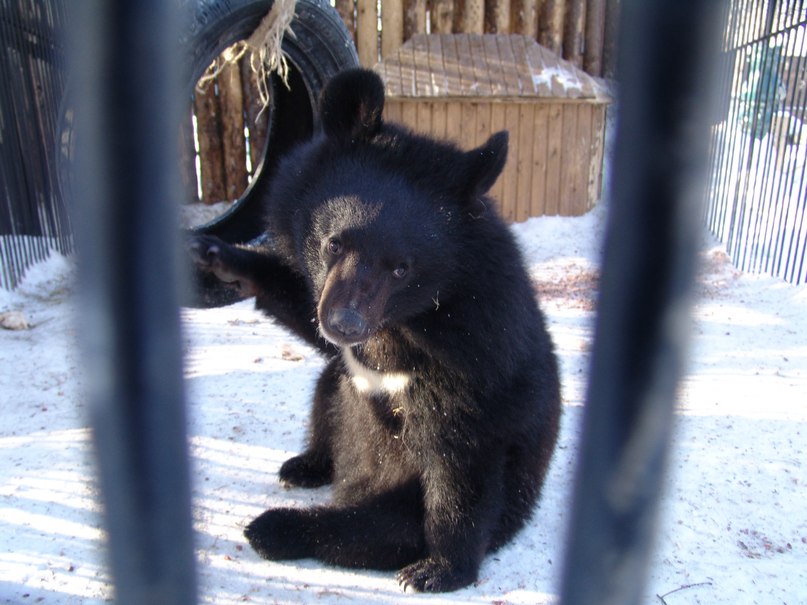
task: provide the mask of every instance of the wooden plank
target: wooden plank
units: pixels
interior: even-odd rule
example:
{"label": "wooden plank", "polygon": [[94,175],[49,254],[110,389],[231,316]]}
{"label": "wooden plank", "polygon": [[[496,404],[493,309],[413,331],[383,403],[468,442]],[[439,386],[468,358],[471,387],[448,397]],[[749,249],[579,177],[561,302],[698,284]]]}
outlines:
{"label": "wooden plank", "polygon": [[383,118],[385,121],[397,123],[402,123],[402,102],[398,100],[388,99],[386,100],[384,109]]}
{"label": "wooden plank", "polygon": [[[504,105],[501,103],[491,103],[490,120],[490,126],[491,132],[498,132],[506,129]],[[504,195],[504,182],[507,177],[505,173],[510,163],[509,159],[503,171],[490,191],[490,195],[498,202],[498,206],[501,210],[505,204]]]}
{"label": "wooden plank", "polygon": [[549,123],[550,107],[544,103],[535,104],[533,131],[532,169],[531,192],[531,216],[541,216],[547,214],[547,193],[546,189],[547,173],[547,143],[549,136]]}
{"label": "wooden plank", "polygon": [[473,145],[477,147],[485,143],[493,133],[491,126],[491,103],[483,100],[476,104],[476,132]]}
{"label": "wooden plank", "polygon": [[580,148],[576,141],[577,133],[577,104],[564,104],[562,108],[563,114],[563,121],[561,151],[561,173],[560,177],[561,195],[559,209],[559,214],[563,216],[572,216],[575,212],[575,204],[581,188],[582,168],[580,158]]}
{"label": "wooden plank", "polygon": [[218,78],[219,94],[220,94],[224,168],[225,174],[226,199],[231,201],[240,198],[246,188],[248,180],[246,165],[246,140],[244,134],[244,106],[240,67],[237,62],[224,60]]}
{"label": "wooden plank", "polygon": [[579,187],[572,211],[573,216],[585,214],[591,206],[592,201],[590,195],[592,174],[591,170],[592,162],[592,111],[595,106],[591,104],[577,104],[577,133],[576,142],[579,150],[576,154],[580,165],[579,174]]}
{"label": "wooden plank", "polygon": [[415,118],[418,132],[428,135],[432,135],[432,107],[433,103],[421,100],[413,102],[415,106]]}
{"label": "wooden plank", "polygon": [[509,145],[510,151],[503,175],[504,176],[502,196],[502,213],[507,222],[517,221],[518,189],[518,163],[519,151],[520,115],[518,104],[512,103],[500,103],[504,109],[504,115],[505,127],[510,133]]}
{"label": "wooden plank", "polygon": [[216,93],[216,88],[214,79],[210,79],[196,88],[194,102],[194,111],[197,117],[197,136],[199,145],[200,177],[202,193],[202,203],[209,204],[220,202],[226,198],[223,158],[223,145],[221,137],[219,99]]}
{"label": "wooden plank", "polygon": [[446,123],[445,138],[454,144],[461,145],[462,131],[462,103],[455,101],[446,102]]}
{"label": "wooden plank", "polygon": [[382,59],[389,57],[400,47],[404,39],[404,9],[402,0],[387,0],[381,4],[381,20],[382,24],[381,39],[381,53]]}
{"label": "wooden plank", "polygon": [[496,45],[498,60],[496,64],[490,66],[492,70],[496,70],[504,87],[504,96],[511,97],[519,97],[523,92],[519,77],[517,64],[512,43],[514,37],[508,36],[496,36],[492,38]]}
{"label": "wooden plank", "polygon": [[510,0],[495,0],[494,2],[485,2],[485,32],[493,34],[505,34],[510,33]]}
{"label": "wooden plank", "polygon": [[546,214],[555,215],[559,214],[561,191],[561,153],[563,122],[563,114],[561,104],[557,103],[548,104],[549,110],[547,144],[546,195]]}
{"label": "wooden plank", "polygon": [[360,64],[366,67],[373,67],[378,61],[378,10],[376,0],[358,0],[356,14],[356,30],[357,38],[356,43]]}
{"label": "wooden plank", "polygon": [[497,42],[497,37],[492,35],[486,35],[482,37],[482,41],[485,63],[485,69],[488,75],[490,86],[490,96],[500,97],[507,95],[508,85],[506,78],[503,72],[502,63]]}
{"label": "wooden plank", "polygon": [[429,65],[428,42],[426,36],[415,36],[408,42],[412,49],[412,57],[414,69],[413,72],[415,80],[415,95],[419,97],[428,97],[433,95],[434,89],[432,82]]}
{"label": "wooden plank", "polygon": [[444,139],[446,136],[447,118],[447,103],[442,101],[438,101],[430,103],[432,110],[432,115],[431,134],[440,139]]}
{"label": "wooden plank", "polygon": [[476,146],[476,121],[478,112],[477,110],[478,104],[470,101],[463,101],[460,103],[461,115],[461,129],[459,141],[461,147],[465,150],[470,150]]}
{"label": "wooden plank", "polygon": [[605,105],[596,104],[591,106],[592,116],[592,122],[591,129],[592,133],[590,161],[589,191],[588,196],[590,201],[589,208],[593,207],[595,203],[601,199],[603,195],[602,187],[603,165],[605,130],[605,117],[607,109]]}
{"label": "wooden plank", "polygon": [[529,103],[520,103],[515,106],[519,112],[518,119],[519,129],[511,134],[511,141],[515,142],[511,149],[517,157],[511,158],[516,160],[516,172],[517,176],[515,196],[515,220],[520,223],[530,217],[531,204],[533,169],[532,161],[535,113],[535,104]]}
{"label": "wooden plank", "polygon": [[448,95],[449,84],[446,75],[447,70],[444,63],[444,51],[442,45],[444,39],[450,39],[451,35],[431,35],[426,37],[427,59],[428,71],[432,86],[431,97],[439,97]]}
{"label": "wooden plank", "polygon": [[401,123],[402,123],[414,131],[418,131],[417,116],[417,101],[406,99],[401,104]]}

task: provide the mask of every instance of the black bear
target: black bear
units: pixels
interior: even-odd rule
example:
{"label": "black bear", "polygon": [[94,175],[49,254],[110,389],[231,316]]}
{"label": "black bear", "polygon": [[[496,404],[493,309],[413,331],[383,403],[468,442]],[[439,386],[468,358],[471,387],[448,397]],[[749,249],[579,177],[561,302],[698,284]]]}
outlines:
{"label": "black bear", "polygon": [[255,304],[330,358],[316,385],[307,448],[283,464],[279,474],[284,485],[310,487],[333,483],[333,504],[309,509],[270,508],[246,527],[248,543],[264,558],[276,560],[313,557],[338,566],[399,570],[398,579],[404,590],[451,591],[475,582],[483,556],[505,544],[529,520],[556,444],[560,412],[558,362],[515,240],[486,195],[505,166],[508,134],[499,132],[479,148],[466,152],[383,121],[384,88],[378,75],[358,68],[333,77],[320,99],[321,132],[282,160],[268,196],[266,243],[249,247],[229,245],[211,236],[196,237],[189,247],[196,264],[257,299]]}

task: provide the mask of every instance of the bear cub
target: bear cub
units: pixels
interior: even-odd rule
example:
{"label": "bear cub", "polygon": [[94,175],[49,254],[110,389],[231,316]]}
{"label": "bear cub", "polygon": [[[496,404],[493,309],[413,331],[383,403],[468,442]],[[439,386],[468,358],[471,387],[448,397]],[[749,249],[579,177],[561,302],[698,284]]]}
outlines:
{"label": "bear cub", "polygon": [[271,560],[314,558],[339,566],[394,570],[403,589],[432,592],[455,590],[475,582],[483,557],[508,542],[529,518],[536,503],[556,443],[560,412],[560,391],[557,360],[521,256],[511,234],[486,195],[505,166],[508,133],[496,133],[481,147],[465,152],[455,146],[418,135],[382,119],[384,88],[379,76],[359,68],[337,74],[324,89],[319,106],[321,129],[311,140],[299,146],[281,161],[267,197],[267,237],[254,246],[230,245],[211,236],[196,236],[189,246],[195,264],[256,299],[256,305],[319,350],[329,359],[316,385],[305,452],[284,462],[278,474],[283,485],[305,487],[333,484],[333,503],[324,507],[269,509],[244,530],[248,541],[261,556]]}

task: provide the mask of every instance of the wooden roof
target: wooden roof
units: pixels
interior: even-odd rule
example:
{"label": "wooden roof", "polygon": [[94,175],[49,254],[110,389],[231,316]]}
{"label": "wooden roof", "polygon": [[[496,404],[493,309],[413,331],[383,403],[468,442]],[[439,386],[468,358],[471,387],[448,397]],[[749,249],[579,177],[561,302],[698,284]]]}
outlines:
{"label": "wooden roof", "polygon": [[447,98],[466,97],[572,99],[589,99],[601,102],[611,101],[604,85],[570,63],[562,59],[529,37],[517,35],[437,34],[419,34],[412,37],[396,52],[377,65],[376,70],[385,81],[387,97]]}

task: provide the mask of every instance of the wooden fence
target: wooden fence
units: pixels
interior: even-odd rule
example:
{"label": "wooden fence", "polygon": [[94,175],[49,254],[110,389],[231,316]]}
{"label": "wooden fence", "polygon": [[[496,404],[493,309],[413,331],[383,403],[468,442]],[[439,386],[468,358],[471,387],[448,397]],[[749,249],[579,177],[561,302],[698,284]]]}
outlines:
{"label": "wooden fence", "polygon": [[396,51],[401,44],[417,33],[477,33],[520,34],[536,39],[538,43],[592,75],[612,77],[615,69],[616,28],[619,0],[382,0],[335,0],[335,5],[353,36],[362,65],[370,67],[385,56]]}
{"label": "wooden fence", "polygon": [[[335,6],[354,38],[362,65],[369,67],[398,50],[401,45],[417,33],[512,33],[526,35],[593,76],[613,76],[615,57],[616,16],[619,0],[486,0],[335,0]],[[222,56],[217,61],[217,75],[199,85],[182,134],[183,177],[185,181],[188,202],[200,200],[206,204],[239,199],[261,158],[265,142],[266,114],[260,114],[255,78],[250,69],[248,55],[233,65]]]}

